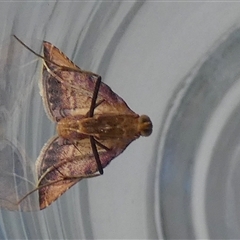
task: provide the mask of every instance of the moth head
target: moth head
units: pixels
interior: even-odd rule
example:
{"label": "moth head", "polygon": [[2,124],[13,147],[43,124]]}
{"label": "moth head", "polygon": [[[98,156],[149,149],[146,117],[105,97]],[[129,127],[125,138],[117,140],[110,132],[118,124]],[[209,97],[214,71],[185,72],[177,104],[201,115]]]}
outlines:
{"label": "moth head", "polygon": [[145,115],[141,115],[138,120],[139,129],[139,133],[143,136],[149,136],[152,132],[152,123],[149,117]]}

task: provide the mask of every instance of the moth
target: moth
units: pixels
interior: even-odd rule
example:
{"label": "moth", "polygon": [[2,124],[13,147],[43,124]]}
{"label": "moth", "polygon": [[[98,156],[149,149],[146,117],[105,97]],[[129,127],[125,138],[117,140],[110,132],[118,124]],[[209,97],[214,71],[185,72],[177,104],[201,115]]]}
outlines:
{"label": "moth", "polygon": [[36,162],[36,169],[38,181],[35,188],[21,199],[17,202],[20,204],[34,191],[38,191],[39,197],[39,208],[44,209],[63,194],[67,190],[82,179],[86,178],[95,177],[103,174],[103,170],[110,162],[114,158],[124,151],[129,144],[140,136],[149,136],[152,131],[152,123],[149,117],[145,115],[140,116],[131,110],[122,98],[112,91],[110,87],[103,83],[100,75],[87,71],[83,70],[73,63],[67,56],[51,43],[43,40],[43,56],[35,52],[14,35],[17,40],[28,49],[43,60],[42,76],[40,80],[40,92],[47,115],[52,121],[56,123],[56,129],[57,135],[53,137],[44,145]]}

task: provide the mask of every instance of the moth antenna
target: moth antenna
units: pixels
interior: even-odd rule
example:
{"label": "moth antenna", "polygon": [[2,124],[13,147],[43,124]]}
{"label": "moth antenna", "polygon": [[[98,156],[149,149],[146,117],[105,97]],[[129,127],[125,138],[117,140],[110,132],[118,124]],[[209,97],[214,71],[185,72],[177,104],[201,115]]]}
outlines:
{"label": "moth antenna", "polygon": [[62,66],[50,60],[39,54],[33,50],[29,47],[15,35],[13,35],[14,38],[26,48],[35,55],[47,62],[50,63],[54,64],[55,65],[60,68],[61,68],[61,70],[69,71],[82,72],[86,73],[90,73],[97,77],[98,77],[98,75],[90,72],[88,71],[84,71],[80,69],[73,68],[65,66]]}
{"label": "moth antenna", "polygon": [[96,177],[101,175],[99,174],[94,174],[96,173],[92,174],[91,174],[87,176],[78,176],[64,177],[66,178],[56,180],[42,185],[35,188],[29,192],[17,202],[17,206],[18,205],[25,199],[30,195],[36,191],[40,189],[51,185],[59,182],[65,180],[78,179],[80,180],[84,178],[91,178]]}
{"label": "moth antenna", "polygon": [[46,61],[50,61],[48,60],[44,57],[41,55],[37,53],[29,47],[24,43],[15,35],[13,35],[16,40],[20,43],[31,52],[35,55],[39,57],[40,58],[41,58]]}
{"label": "moth antenna", "polygon": [[20,43],[31,52],[38,57],[49,63],[51,63],[61,68],[62,66],[52,61],[47,59],[43,56],[39,54],[33,50],[29,47],[23,42],[15,35],[13,35],[16,40]]}
{"label": "moth antenna", "polygon": [[[29,47],[15,35],[12,36],[21,44],[31,52],[35,55],[44,60],[44,63],[43,63],[50,73],[53,76],[60,82],[70,87],[76,88],[74,86],[67,84],[58,77],[54,72],[50,71],[47,65],[46,66],[46,62],[53,64],[60,68],[62,70],[69,71],[73,71],[78,72],[91,74],[96,77],[97,77],[96,86],[95,85],[96,97],[94,98],[97,98],[99,88],[98,83],[98,81],[100,81],[99,86],[101,82],[101,77],[98,75],[94,73],[88,71],[84,71],[79,68],[79,69],[69,67],[65,66],[62,66],[50,60],[39,54],[33,50]],[[89,112],[92,112],[93,115],[94,107],[96,108],[98,106],[93,105]],[[96,102],[96,99],[92,99],[92,102]]]}

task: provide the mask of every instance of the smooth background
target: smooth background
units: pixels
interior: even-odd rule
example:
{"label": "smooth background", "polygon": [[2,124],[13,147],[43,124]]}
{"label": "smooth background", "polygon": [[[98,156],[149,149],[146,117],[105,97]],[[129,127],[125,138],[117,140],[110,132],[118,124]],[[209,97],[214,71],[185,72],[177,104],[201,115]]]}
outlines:
{"label": "smooth background", "polygon": [[[193,178],[198,169],[189,176],[180,171],[191,183],[189,188],[177,188],[167,192],[169,185],[164,182],[164,176],[171,180],[170,185],[176,186],[175,173],[171,171],[166,175],[171,166],[167,165],[164,153],[165,144],[164,139],[168,137],[170,124],[174,119],[170,113],[173,108],[174,113],[179,112],[178,105],[174,108],[174,104],[184,98],[191,82],[195,80],[196,72],[215,50],[238,28],[240,21],[240,3],[206,2],[118,1],[89,2],[79,1],[60,1],[20,2],[0,2],[1,64],[1,105],[2,120],[1,135],[8,139],[34,163],[43,145],[55,132],[54,124],[46,117],[38,90],[39,67],[33,55],[13,40],[11,35],[15,34],[37,52],[41,51],[42,40],[46,40],[57,46],[80,67],[100,74],[105,82],[128,103],[133,110],[140,114],[144,113],[151,117],[153,124],[153,134],[148,138],[142,138],[131,144],[125,152],[111,163],[105,170],[104,176],[98,178],[82,181],[70,190],[48,208],[40,212],[30,213],[11,212],[3,209],[0,216],[0,239],[48,239],[82,239],[155,239],[164,237],[173,238],[187,238],[220,237],[217,234],[219,225],[208,219],[216,219],[214,211],[211,216],[206,215],[199,217],[198,206],[205,212],[206,198],[202,197],[197,205],[194,197],[207,191],[207,182],[199,187],[197,183],[201,182],[201,176],[194,182]],[[224,221],[223,225],[230,230],[226,238],[236,237],[234,230],[239,226],[237,222]],[[190,220],[179,218],[179,209],[190,216]],[[203,112],[196,112],[191,118],[190,122],[194,122]],[[184,202],[187,195],[186,207],[178,206],[178,202]],[[188,96],[189,103],[195,99],[196,95]],[[221,176],[220,168],[212,176]],[[236,182],[229,185],[229,189],[234,189]],[[184,167],[189,166],[189,162],[185,160]],[[221,189],[216,179],[214,185]],[[184,138],[185,147],[190,143]],[[171,160],[172,149],[167,156]],[[232,72],[230,67],[224,73]],[[211,233],[212,226],[218,226]],[[174,139],[174,130],[170,136]],[[190,131],[187,124],[185,131]],[[196,133],[195,140],[200,137]],[[177,220],[176,224],[170,220]],[[190,162],[194,163],[195,157]]]}

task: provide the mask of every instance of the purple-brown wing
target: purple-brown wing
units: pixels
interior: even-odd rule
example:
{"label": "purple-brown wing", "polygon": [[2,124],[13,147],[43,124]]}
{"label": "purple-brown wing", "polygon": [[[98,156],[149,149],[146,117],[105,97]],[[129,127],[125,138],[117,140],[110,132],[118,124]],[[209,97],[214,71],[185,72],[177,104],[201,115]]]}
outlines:
{"label": "purple-brown wing", "polygon": [[[80,115],[85,116],[90,109],[91,101],[95,86],[96,79],[98,78],[98,75],[91,72],[83,71],[71,61],[57,48],[48,42],[43,42],[43,49],[45,60],[43,66],[42,78],[40,81],[40,92],[42,96],[46,111],[51,120],[58,121],[63,117]],[[110,113],[123,114],[136,115],[118,95],[112,91],[110,87],[103,83],[101,83],[96,104],[104,100],[95,110],[95,114],[106,114]]]}
{"label": "purple-brown wing", "polygon": [[[49,205],[64,193],[68,189],[79,181],[84,178],[92,177],[98,170],[95,158],[92,151],[89,138],[84,138],[73,144],[65,141],[58,137],[53,137],[44,146],[36,163],[36,167],[39,181],[38,188],[39,186],[39,199],[40,209],[47,207]],[[107,166],[110,162],[110,161],[121,153],[133,139],[129,140],[124,140],[112,139],[110,140],[101,140],[100,143],[112,150],[107,150],[97,146],[99,157],[103,168]],[[44,187],[40,186],[47,185]]]}

